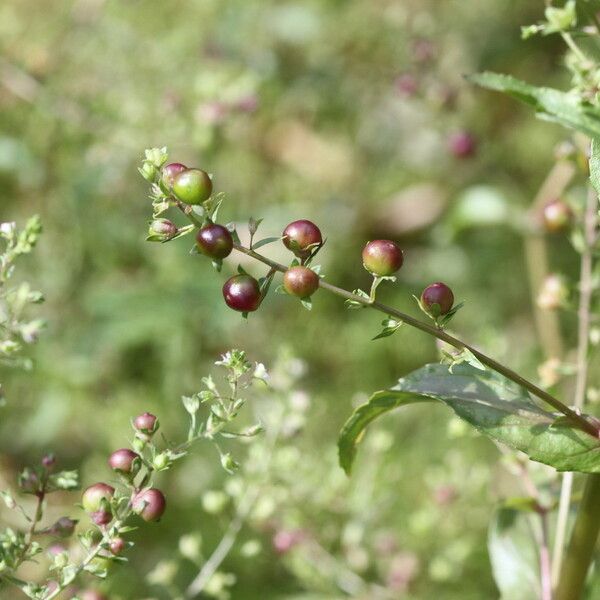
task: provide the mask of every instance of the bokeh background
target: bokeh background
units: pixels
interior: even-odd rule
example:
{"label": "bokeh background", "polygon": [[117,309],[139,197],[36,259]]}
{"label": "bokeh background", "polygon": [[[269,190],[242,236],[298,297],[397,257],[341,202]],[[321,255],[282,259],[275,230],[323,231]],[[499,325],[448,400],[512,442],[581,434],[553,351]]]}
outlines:
{"label": "bokeh background", "polygon": [[[0,373],[9,401],[0,414],[0,478],[9,487],[17,470],[52,449],[65,467],[80,468],[83,482],[107,477],[106,454],[127,441],[130,417],[146,409],[159,414],[164,428],[176,438],[186,427],[179,396],[196,391],[220,353],[234,346],[271,368],[290,360],[297,375],[289,388],[309,402],[297,431],[281,442],[279,475],[264,488],[267,516],[245,526],[221,571],[235,575],[235,584],[208,593],[222,598],[348,598],[335,574],[338,565],[388,589],[391,597],[465,599],[496,598],[486,547],[486,527],[502,478],[497,449],[488,441],[465,433],[443,408],[409,408],[385,421],[359,458],[355,476],[347,481],[336,465],[335,444],[339,428],[357,402],[438,355],[434,341],[406,327],[392,337],[373,342],[381,318],[366,311],[346,311],[338,298],[317,294],[311,314],[286,297],[274,295],[246,322],[223,305],[220,285],[241,259],[233,255],[218,275],[205,260],[189,255],[190,238],[163,245],[144,242],[150,211],[146,185],[136,170],[145,147],[168,145],[172,159],[211,171],[216,188],[228,197],[221,214],[227,222],[263,217],[262,234],[276,236],[291,219],[308,218],[318,223],[328,240],[320,258],[328,280],[351,289],[369,285],[359,257],[362,244],[378,235],[394,238],[406,249],[398,284],[381,287],[381,299],[417,315],[413,297],[429,282],[444,279],[467,304],[452,324],[457,332],[536,380],[541,355],[533,326],[531,292],[523,254],[523,217],[554,158],[554,148],[565,136],[558,127],[541,122],[511,100],[469,87],[462,75],[486,69],[510,73],[536,83],[565,86],[569,74],[561,67],[561,42],[550,38],[521,41],[519,26],[537,21],[543,4],[514,0],[288,0],[165,0],[7,0],[0,7],[0,220],[22,221],[39,212],[46,232],[21,274],[47,295],[39,312],[50,325],[31,354],[35,369]],[[184,533],[201,533],[204,553],[209,555],[227,523],[227,513],[211,515],[202,494],[228,484],[212,449],[198,447],[193,456],[161,478],[171,507],[161,524],[132,535],[142,546],[102,589],[111,598],[170,598],[198,572],[193,562],[177,559],[177,573],[165,571]],[[279,554],[272,544],[273,523],[316,538],[337,566],[319,570],[306,547]],[[552,240],[553,263],[576,278],[576,256],[566,241]],[[283,249],[269,245],[264,252],[285,261]],[[56,500],[56,511],[78,498],[67,495]],[[257,265],[243,263],[253,274],[264,275]]]}

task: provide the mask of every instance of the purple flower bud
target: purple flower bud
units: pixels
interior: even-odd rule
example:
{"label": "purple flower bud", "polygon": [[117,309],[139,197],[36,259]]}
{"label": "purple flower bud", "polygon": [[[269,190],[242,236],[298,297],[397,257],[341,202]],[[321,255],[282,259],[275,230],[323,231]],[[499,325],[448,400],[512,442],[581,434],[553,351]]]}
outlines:
{"label": "purple flower bud", "polygon": [[113,517],[111,511],[107,510],[100,510],[92,512],[90,516],[95,525],[102,526],[106,525],[111,522]]}
{"label": "purple flower bud", "polygon": [[138,471],[141,465],[141,459],[139,455],[131,450],[127,449],[119,449],[111,454],[108,461],[109,466],[114,470],[123,474],[131,475],[135,475]]}
{"label": "purple flower bud", "polygon": [[141,492],[135,496],[132,502],[132,509],[147,522],[160,520],[166,509],[166,501],[165,497],[161,491],[155,488],[150,488]]}
{"label": "purple flower bud", "polygon": [[78,522],[77,520],[74,520],[68,517],[61,517],[50,527],[45,531],[50,534],[61,538],[65,538],[69,537],[74,533],[75,527]]}
{"label": "purple flower bud", "polygon": [[56,463],[56,459],[54,454],[53,453],[49,453],[42,458],[42,465],[47,469],[51,469]]}
{"label": "purple flower bud", "polygon": [[418,89],[418,82],[415,76],[408,73],[406,73],[401,75],[396,79],[395,84],[396,89],[400,95],[407,97],[412,97],[417,93]]}
{"label": "purple flower bud", "polygon": [[306,536],[301,530],[279,530],[274,534],[272,541],[273,546],[276,552],[280,554],[284,554],[290,551],[294,547],[303,541]]}
{"label": "purple flower bud", "polygon": [[109,546],[110,552],[114,555],[118,555],[122,553],[126,546],[126,543],[124,539],[120,537],[114,537],[110,542]]}
{"label": "purple flower bud", "polygon": [[134,428],[139,432],[148,436],[152,436],[156,431],[159,427],[159,422],[157,417],[149,412],[145,412],[134,419],[133,424]]}

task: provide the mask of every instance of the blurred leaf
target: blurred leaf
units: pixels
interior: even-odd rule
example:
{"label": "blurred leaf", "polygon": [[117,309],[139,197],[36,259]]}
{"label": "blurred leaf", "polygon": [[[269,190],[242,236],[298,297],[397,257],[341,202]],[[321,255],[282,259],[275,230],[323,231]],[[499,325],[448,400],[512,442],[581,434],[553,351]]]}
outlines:
{"label": "blurred leaf", "polygon": [[503,92],[533,107],[540,118],[560,124],[568,128],[580,131],[592,137],[600,136],[600,113],[597,108],[584,104],[578,96],[566,93],[556,89],[532,86],[511,76],[487,72],[468,76],[466,80],[488,89]]}
{"label": "blurred leaf", "polygon": [[600,137],[592,137],[589,164],[590,176],[590,180],[597,193],[600,194]]}
{"label": "blurred leaf", "polygon": [[346,473],[350,473],[357,446],[367,426],[380,415],[400,406],[422,402],[439,401],[447,405],[459,416],[485,435],[514,449],[524,452],[533,460],[547,464],[561,471],[600,472],[600,441],[580,430],[565,425],[556,426],[557,415],[539,408],[524,389],[502,376],[489,370],[480,370],[466,364],[455,365],[451,372],[446,365],[430,364],[401,379],[394,388],[375,393],[367,403],[357,408],[342,429],[338,443],[340,464]]}
{"label": "blurred leaf", "polygon": [[540,592],[538,580],[538,553],[532,534],[529,516],[519,511],[507,508],[502,508],[497,511],[490,524],[488,538],[488,549],[495,581],[500,591],[500,598],[504,600],[528,600],[540,597]]}

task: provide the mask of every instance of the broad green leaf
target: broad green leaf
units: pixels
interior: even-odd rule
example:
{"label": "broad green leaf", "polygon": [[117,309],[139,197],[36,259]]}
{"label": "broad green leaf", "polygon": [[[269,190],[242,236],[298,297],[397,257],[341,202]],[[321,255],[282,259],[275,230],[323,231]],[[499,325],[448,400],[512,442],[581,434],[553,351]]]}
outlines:
{"label": "broad green leaf", "polygon": [[597,193],[600,194],[600,137],[593,137],[591,144],[591,152],[589,162],[590,176],[590,180]]}
{"label": "broad green leaf", "polygon": [[524,452],[533,460],[552,466],[560,471],[600,472],[600,441],[579,429],[569,426],[568,420],[541,408],[536,404],[527,391],[504,377],[487,369],[481,370],[467,364],[452,365],[452,372],[446,365],[430,364],[401,379],[392,389],[376,392],[367,403],[357,408],[342,428],[338,444],[340,465],[348,474],[351,469],[357,447],[368,425],[379,416],[395,408],[416,403],[438,401],[450,407],[458,417],[462,418],[483,434],[514,449]]}
{"label": "broad green leaf", "polygon": [[499,589],[501,600],[527,600],[540,597],[539,572],[539,560],[538,553],[532,533],[532,527],[538,525],[532,521],[531,514],[508,508],[500,508],[495,514],[490,524],[488,534],[488,549],[495,582]]}
{"label": "broad green leaf", "polygon": [[568,128],[580,131],[591,137],[600,136],[600,110],[584,102],[577,95],[550,88],[532,86],[511,76],[487,72],[468,76],[466,80],[488,89],[503,92],[533,107],[540,118],[560,124]]}

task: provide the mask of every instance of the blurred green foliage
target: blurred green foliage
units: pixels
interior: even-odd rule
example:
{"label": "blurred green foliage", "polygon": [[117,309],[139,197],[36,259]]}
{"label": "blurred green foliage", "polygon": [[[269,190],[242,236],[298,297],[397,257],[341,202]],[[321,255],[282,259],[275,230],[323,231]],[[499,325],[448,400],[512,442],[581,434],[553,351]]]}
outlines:
{"label": "blurred green foliage", "polygon": [[[313,399],[303,434],[296,445],[306,457],[304,485],[316,491],[323,477],[343,477],[335,462],[336,434],[355,401],[437,356],[434,342],[405,327],[389,338],[371,343],[381,317],[345,310],[338,299],[318,294],[311,314],[289,299],[273,295],[247,323],[225,307],[219,286],[241,257],[232,257],[218,276],[208,262],[188,255],[189,240],[163,245],[144,243],[149,211],[145,185],[136,170],[143,148],[167,144],[173,159],[211,171],[217,190],[228,194],[222,214],[227,221],[263,217],[262,234],[277,235],[289,221],[302,217],[317,221],[328,240],[321,258],[326,279],[352,289],[369,284],[359,260],[363,242],[381,234],[397,239],[407,251],[398,286],[382,285],[381,298],[401,309],[418,313],[411,295],[442,277],[467,304],[452,326],[513,367],[535,377],[537,350],[519,226],[531,199],[553,161],[553,149],[564,133],[507,99],[468,87],[461,75],[485,68],[560,87],[568,77],[558,66],[561,43],[548,37],[521,42],[519,26],[537,20],[542,4],[505,0],[469,2],[425,0],[188,1],[116,0],[10,0],[0,5],[0,221],[23,221],[34,212],[41,215],[45,232],[33,257],[26,258],[27,277],[48,299],[39,311],[49,325],[33,355],[33,372],[1,371],[9,405],[0,412],[0,482],[9,485],[18,469],[51,448],[67,469],[81,466],[84,483],[105,475],[105,456],[127,438],[130,417],[145,410],[157,412],[166,431],[184,430],[178,396],[196,391],[213,361],[230,346],[244,348],[251,359],[273,365],[284,347],[306,363],[306,373],[297,385]],[[496,594],[486,551],[486,525],[499,483],[493,445],[475,437],[457,438],[448,413],[415,407],[383,425],[390,436],[387,451],[358,461],[356,477],[340,486],[339,504],[358,502],[353,520],[363,516],[368,527],[392,537],[399,550],[418,562],[406,598],[478,599]],[[111,598],[164,597],[144,576],[190,530],[200,530],[208,546],[220,536],[221,524],[204,512],[199,499],[203,491],[223,485],[224,474],[200,453],[186,465],[164,475],[170,508],[162,523],[137,535],[144,548],[116,577]],[[250,560],[234,549],[225,567],[237,576],[232,598],[290,597],[305,588],[300,572],[270,558],[269,535],[264,535],[265,552]],[[448,146],[456,131],[469,131],[477,142],[475,155],[459,159]],[[317,501],[303,520],[318,532],[334,517]],[[575,274],[576,256],[557,241],[553,250],[561,267]],[[284,249],[267,247],[266,253],[281,260]],[[336,517],[342,520],[354,511],[346,505]]]}

